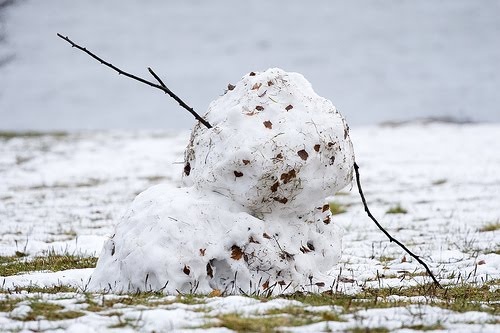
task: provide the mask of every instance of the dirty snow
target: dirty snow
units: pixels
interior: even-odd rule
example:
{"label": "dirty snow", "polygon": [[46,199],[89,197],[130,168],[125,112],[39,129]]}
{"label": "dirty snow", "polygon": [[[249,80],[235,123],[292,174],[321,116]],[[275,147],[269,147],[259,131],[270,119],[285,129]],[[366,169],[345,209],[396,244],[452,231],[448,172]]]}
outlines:
{"label": "dirty snow", "polygon": [[[350,133],[355,148],[365,193],[373,213],[397,237],[425,259],[443,284],[459,281],[470,283],[500,278],[500,231],[479,232],[480,228],[500,220],[500,154],[500,127],[496,125],[451,125],[432,124],[395,127],[354,127]],[[11,255],[17,250],[28,252],[31,257],[49,250],[97,256],[105,240],[112,234],[114,222],[125,212],[129,204],[138,193],[155,184],[174,187],[180,183],[183,170],[183,152],[190,133],[132,132],[89,132],[65,135],[0,140],[0,235],[0,254]],[[428,277],[411,274],[422,272],[422,268],[384,237],[365,215],[355,188],[335,197],[335,201],[346,206],[347,212],[333,216],[333,222],[345,229],[341,260],[332,273],[339,279],[334,288],[346,293],[356,293],[364,286],[407,286],[430,281]],[[345,322],[324,322],[289,330],[296,331],[340,330],[359,326],[374,327],[383,326],[396,330],[410,323],[432,325],[437,321],[448,330],[467,332],[494,332],[498,330],[498,316],[478,312],[458,313],[422,304],[398,309],[368,309],[344,316]],[[222,298],[206,298],[206,304],[192,305],[176,303],[153,309],[127,305],[119,309],[135,327],[123,331],[182,330],[213,322],[208,312],[198,310],[213,303],[216,309],[252,314],[259,313],[259,306],[254,299],[239,296]],[[119,317],[90,312],[74,320],[21,322],[14,317],[27,311],[20,303],[13,313],[0,312],[1,330],[44,329],[51,331],[102,332],[119,323]],[[84,289],[92,269],[63,272],[36,272],[0,278],[2,289],[17,285],[53,285],[66,284]],[[61,304],[69,309],[86,307],[82,303],[83,293],[31,294],[8,295],[26,300],[37,297]],[[385,214],[387,209],[398,204],[408,210],[407,214]],[[286,301],[281,300],[276,306],[286,307]],[[215,328],[211,330],[226,333],[227,329]]]}
{"label": "dirty snow", "polygon": [[216,290],[232,293],[251,292],[262,287],[278,293],[287,288],[289,293],[314,283],[321,291],[333,284],[334,276],[328,274],[340,257],[342,230],[332,221],[327,199],[352,182],[354,155],[345,120],[330,102],[316,94],[309,83],[302,75],[274,68],[260,73],[251,72],[211,104],[204,118],[214,126],[210,129],[198,124],[193,130],[185,153],[184,182],[187,186],[176,188],[166,185],[155,186],[140,194],[118,224],[112,236],[105,244],[89,286],[90,290],[104,290],[118,292],[161,290],[167,294],[195,292],[206,293]]}

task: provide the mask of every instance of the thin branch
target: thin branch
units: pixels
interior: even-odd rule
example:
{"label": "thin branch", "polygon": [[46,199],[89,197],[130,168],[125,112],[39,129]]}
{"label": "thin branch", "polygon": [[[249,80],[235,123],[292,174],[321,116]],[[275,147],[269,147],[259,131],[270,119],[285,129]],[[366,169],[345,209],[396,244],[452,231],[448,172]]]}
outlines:
{"label": "thin branch", "polygon": [[167,94],[175,100],[185,109],[189,112],[198,120],[205,126],[210,129],[212,126],[211,124],[197,114],[192,108],[187,105],[176,95],[168,88],[154,71],[149,67],[148,66],[148,70],[164,89],[165,93]]}
{"label": "thin branch", "polygon": [[369,209],[361,187],[359,171],[359,167],[355,161],[354,167],[358,189],[360,195],[362,200],[365,211],[369,217],[385,235],[389,238],[390,242],[394,242],[398,245],[407,253],[412,257],[425,268],[427,272],[434,282],[438,287],[442,288],[442,287],[429,268],[426,263],[413,253],[403,244],[395,238],[388,233],[379,223],[371,213]]}
{"label": "thin branch", "polygon": [[178,102],[180,106],[187,110],[189,112],[199,121],[208,128],[212,128],[211,124],[202,118],[194,109],[190,107],[181,99],[176,95],[168,88],[164,84],[154,72],[149,68],[150,73],[159,81],[160,85],[159,85],[147,80],[124,71],[99,57],[90,51],[74,42],[67,37],[57,33],[57,36],[69,43],[73,47],[77,48],[90,56],[102,64],[116,71],[119,75],[123,75],[130,78],[145,84],[163,91],[176,101]]}

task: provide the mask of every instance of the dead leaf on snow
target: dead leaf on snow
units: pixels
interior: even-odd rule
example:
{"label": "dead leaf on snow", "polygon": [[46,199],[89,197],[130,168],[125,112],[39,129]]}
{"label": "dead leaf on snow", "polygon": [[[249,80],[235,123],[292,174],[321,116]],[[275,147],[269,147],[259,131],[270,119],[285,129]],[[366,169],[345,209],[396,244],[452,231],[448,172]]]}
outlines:
{"label": "dead leaf on snow", "polygon": [[236,245],[233,245],[231,248],[231,258],[235,260],[239,260],[243,257],[244,253],[240,247]]}

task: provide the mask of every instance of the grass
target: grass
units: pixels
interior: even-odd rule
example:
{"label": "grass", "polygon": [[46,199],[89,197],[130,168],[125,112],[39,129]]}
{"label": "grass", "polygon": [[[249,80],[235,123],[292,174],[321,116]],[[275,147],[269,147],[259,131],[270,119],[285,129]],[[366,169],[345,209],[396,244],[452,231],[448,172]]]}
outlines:
{"label": "grass", "polygon": [[174,299],[170,298],[166,298],[163,294],[155,292],[143,292],[139,293],[131,294],[117,297],[107,297],[103,295],[100,297],[95,297],[91,294],[86,294],[86,300],[84,303],[88,304],[87,311],[96,312],[105,311],[117,307],[137,306],[152,307],[156,307],[164,305],[168,305],[176,303],[180,303],[189,305],[204,304],[205,302],[205,297],[191,294],[190,295],[178,296]]}
{"label": "grass", "polygon": [[425,325],[421,324],[417,325],[412,325],[404,326],[401,328],[412,329],[410,330],[426,331],[443,330],[446,328],[439,322],[438,322],[431,325]]}
{"label": "grass", "polygon": [[24,258],[17,255],[13,256],[4,256],[0,257],[0,276],[10,276],[25,272],[37,271],[41,271],[45,270],[55,272],[70,269],[90,268],[95,266],[97,262],[97,257],[86,257],[67,254],[60,254],[50,253],[46,256],[39,256],[32,258]]}
{"label": "grass", "polygon": [[398,205],[390,207],[386,212],[386,214],[405,214],[409,212],[401,206],[399,203]]}
{"label": "grass", "polygon": [[8,298],[2,299],[0,301],[0,312],[9,312],[13,310],[21,300],[16,298],[6,297]]}
{"label": "grass", "polygon": [[346,212],[347,210],[346,206],[341,204],[337,202],[330,202],[329,205],[332,215],[336,215],[341,214]]}
{"label": "grass", "polygon": [[46,320],[50,320],[54,321],[59,320],[72,319],[80,317],[84,315],[84,313],[79,311],[61,311],[65,309],[63,306],[56,304],[38,301],[35,301],[30,304],[31,310],[26,317],[22,318],[25,321],[31,321],[39,319],[41,317],[45,318]]}
{"label": "grass", "polygon": [[[31,309],[26,316],[15,318],[15,319],[23,321],[32,321],[40,319],[42,317],[46,319],[55,321],[57,320],[72,319],[80,317],[84,315],[84,313],[79,311],[71,311],[65,310],[64,306],[59,305],[57,304],[40,301],[39,299],[33,299],[28,304]],[[10,312],[15,309],[22,300],[18,298],[7,297],[7,298],[0,300],[0,312]]]}
{"label": "grass", "polygon": [[342,307],[345,313],[351,313],[360,309],[398,307],[413,304],[410,300],[400,300],[396,301],[387,297],[392,296],[402,296],[409,297],[424,296],[426,304],[458,312],[477,311],[500,315],[500,288],[490,288],[500,284],[500,279],[496,279],[488,282],[481,286],[468,283],[459,284],[448,286],[442,289],[436,287],[432,284],[426,284],[403,288],[368,288],[358,294],[348,295],[328,292],[321,294],[307,294],[299,293],[283,297],[295,300],[314,306],[329,305],[334,305]]}
{"label": "grass", "polygon": [[[4,294],[0,300],[0,312],[10,312],[18,306],[21,301],[30,306],[31,310],[26,316],[12,319],[20,321],[35,321],[43,318],[52,321],[77,318],[93,312],[105,318],[118,317],[108,324],[108,328],[121,328],[126,327],[137,328],[138,320],[130,320],[122,318],[124,308],[134,308],[144,310],[156,308],[167,308],[176,302],[191,305],[206,304],[206,306],[190,308],[190,311],[201,312],[210,320],[203,328],[222,327],[240,332],[277,332],[283,327],[294,327],[323,322],[345,322],[352,315],[357,316],[359,311],[367,309],[405,307],[415,304],[425,304],[458,312],[479,311],[500,316],[500,288],[496,288],[500,283],[500,278],[480,285],[462,283],[451,285],[441,289],[429,284],[424,284],[410,287],[374,288],[367,288],[356,294],[350,295],[331,291],[320,294],[298,292],[294,294],[271,297],[257,297],[262,303],[281,298],[299,301],[302,305],[293,305],[268,311],[263,314],[242,314],[237,311],[216,315],[209,315],[209,297],[201,295],[185,295],[174,297],[165,297],[162,293],[150,292],[122,295],[109,295],[84,293],[75,304],[83,306],[81,311],[69,310],[55,301],[42,300],[43,294],[25,299]],[[75,290],[68,287],[60,286],[47,288],[31,287],[30,293],[45,293],[74,292]],[[447,329],[439,322],[423,324],[400,327],[422,331]],[[346,331],[353,332],[388,332],[388,328],[382,327],[369,328],[355,325],[360,323],[355,319],[354,326]],[[330,309],[315,311],[310,309],[308,306],[330,306]],[[413,296],[419,296],[418,301],[412,300]],[[400,299],[393,296],[405,296]]]}
{"label": "grass", "polygon": [[442,185],[446,183],[447,183],[447,179],[443,178],[442,179],[438,179],[432,182],[432,185]]}
{"label": "grass", "polygon": [[64,285],[58,285],[46,287],[42,287],[35,285],[30,285],[26,286],[18,286],[8,287],[4,289],[0,289],[0,294],[17,294],[28,293],[33,294],[37,293],[46,294],[71,293],[79,292],[77,288]]}
{"label": "grass", "polygon": [[275,332],[278,327],[290,327],[307,325],[318,321],[308,318],[297,317],[286,315],[271,315],[250,317],[246,317],[236,313],[231,313],[218,316],[216,318],[218,322],[204,326],[205,329],[213,327],[224,327],[239,332]]}
{"label": "grass", "polygon": [[389,329],[388,329],[384,327],[377,327],[373,328],[363,327],[357,327],[347,330],[347,332],[352,333],[384,333],[389,332]]}
{"label": "grass", "polygon": [[478,230],[481,232],[489,232],[493,231],[500,230],[500,222],[498,221],[494,222],[492,222],[485,225]]}
{"label": "grass", "polygon": [[0,131],[0,139],[11,140],[9,139],[18,138],[38,138],[43,136],[60,137],[64,137],[68,135],[68,133],[67,132],[59,131],[45,132],[33,131]]}

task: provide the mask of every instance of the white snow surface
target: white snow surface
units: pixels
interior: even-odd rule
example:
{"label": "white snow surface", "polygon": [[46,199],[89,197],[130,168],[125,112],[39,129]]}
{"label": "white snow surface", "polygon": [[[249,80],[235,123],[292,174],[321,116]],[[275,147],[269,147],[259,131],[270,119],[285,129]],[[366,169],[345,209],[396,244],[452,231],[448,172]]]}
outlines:
{"label": "white snow surface", "polygon": [[[500,127],[496,125],[452,125],[430,124],[395,127],[353,127],[350,133],[356,151],[363,187],[372,212],[387,229],[427,262],[442,284],[477,283],[500,278],[500,230],[480,231],[484,226],[500,221],[500,181]],[[103,244],[113,233],[115,221],[125,214],[131,202],[138,193],[153,185],[174,189],[182,185],[183,152],[190,133],[140,132],[87,132],[55,136],[0,138],[0,254],[6,256],[21,250],[28,253],[27,260],[50,251],[88,255],[99,255]],[[227,328],[195,329],[216,320],[212,317],[218,313],[240,313],[245,316],[261,315],[266,308],[296,306],[296,302],[283,300],[269,305],[249,297],[239,296],[207,298],[204,304],[192,305],[177,303],[172,295],[164,297],[175,303],[153,308],[123,305],[101,313],[86,311],[85,293],[11,293],[15,286],[72,286],[86,290],[92,269],[55,272],[31,272],[0,278],[1,297],[22,300],[12,311],[0,312],[1,331],[94,332],[208,331],[229,332]],[[418,276],[423,269],[399,248],[388,241],[366,216],[355,188],[335,197],[335,201],[346,208],[346,213],[332,216],[332,223],[345,229],[342,246],[342,258],[330,274],[338,278],[334,288],[343,293],[356,293],[367,287],[405,287],[431,281],[426,276]],[[409,332],[412,325],[442,325],[442,331],[465,332],[498,332],[500,316],[481,312],[460,313],[422,304],[405,307],[361,310],[344,316],[336,307],[307,307],[308,311],[329,311],[339,314],[344,322],[324,321],[306,326],[280,329],[293,332],[344,331],[359,328],[387,327],[390,331]],[[67,310],[84,311],[84,316],[72,320],[50,321],[43,319],[26,322],[16,318],[25,315],[32,300],[59,304]],[[398,204],[408,210],[407,214],[385,214],[388,208]],[[96,294],[94,299],[96,303],[119,296]],[[122,324],[125,319],[135,325],[117,329],[110,326]],[[212,307],[208,313],[199,309]],[[316,291],[318,286],[311,286],[310,291]]]}
{"label": "white snow surface", "polygon": [[251,293],[262,288],[280,294],[286,287],[290,293],[315,283],[321,290],[333,284],[334,276],[327,274],[340,259],[342,229],[330,222],[332,217],[325,199],[351,183],[354,155],[345,120],[330,102],[314,93],[310,84],[302,75],[273,68],[261,73],[250,73],[211,104],[205,117],[214,127],[209,129],[199,124],[194,128],[185,155],[184,182],[192,186],[177,188],[167,185],[158,185],[140,194],[120,222],[112,236],[105,244],[89,286],[90,290],[122,292],[160,290],[168,294],[195,292],[208,293],[219,289],[225,293]]}

